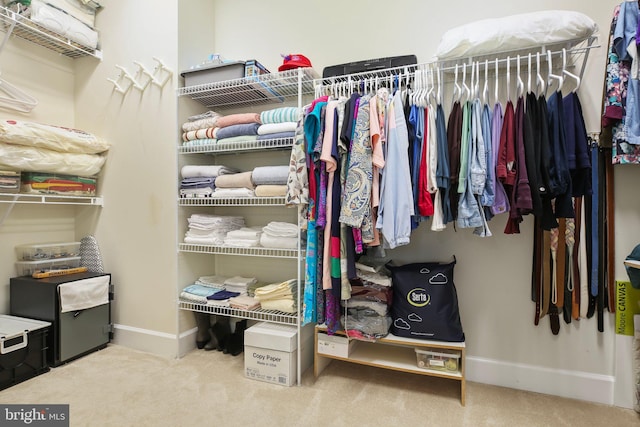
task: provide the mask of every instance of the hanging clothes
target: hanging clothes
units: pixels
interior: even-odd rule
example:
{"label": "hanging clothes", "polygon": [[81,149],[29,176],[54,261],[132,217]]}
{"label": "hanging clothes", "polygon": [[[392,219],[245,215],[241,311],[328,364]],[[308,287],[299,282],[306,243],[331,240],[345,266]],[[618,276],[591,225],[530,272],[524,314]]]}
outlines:
{"label": "hanging clothes", "polygon": [[447,143],[447,133],[444,110],[441,104],[438,103],[436,113],[436,127],[438,150],[438,159],[436,175],[437,177],[437,184],[441,201],[443,214],[442,223],[446,225],[454,220],[451,207],[450,190],[450,176],[449,153]]}
{"label": "hanging clothes", "polygon": [[457,190],[460,170],[460,151],[462,132],[462,122],[463,114],[460,102],[456,100],[453,105],[449,117],[447,128],[447,139],[448,143],[450,167],[450,189],[449,193],[450,197],[451,221],[456,221],[458,214],[458,204],[459,194]]}

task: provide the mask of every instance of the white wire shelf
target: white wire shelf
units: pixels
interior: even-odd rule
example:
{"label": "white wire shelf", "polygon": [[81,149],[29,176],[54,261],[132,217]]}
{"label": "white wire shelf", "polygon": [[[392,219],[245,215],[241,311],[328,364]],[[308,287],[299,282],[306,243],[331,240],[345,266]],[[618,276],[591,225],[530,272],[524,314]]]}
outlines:
{"label": "white wire shelf", "polygon": [[67,38],[62,35],[45,28],[22,16],[4,7],[0,6],[0,31],[5,32],[7,37],[14,35],[30,42],[44,47],[71,58],[90,56],[98,58],[102,58],[102,51],[85,46]]}
{"label": "white wire shelf", "polygon": [[184,87],[178,89],[178,96],[188,96],[208,107],[240,106],[245,105],[256,105],[274,103],[282,103],[286,100],[295,99],[300,95],[314,93],[313,80],[319,76],[312,68],[300,68],[276,73],[272,73],[255,76]]}
{"label": "white wire shelf", "polygon": [[0,193],[0,203],[8,203],[12,204],[16,203],[23,204],[46,204],[69,205],[88,205],[103,206],[103,197],[97,196],[76,196],[66,195],[44,194],[33,194],[11,193]]}
{"label": "white wire shelf", "polygon": [[297,325],[298,319],[298,314],[294,313],[286,313],[274,310],[266,310],[262,309],[252,310],[245,310],[228,307],[219,306],[215,306],[179,299],[179,308],[183,310],[194,311],[212,314],[222,315],[232,317],[257,320],[290,325]]}
{"label": "white wire shelf", "polygon": [[179,252],[201,253],[210,254],[248,256],[278,258],[299,259],[299,255],[302,259],[305,255],[305,251],[299,251],[296,249],[282,249],[276,248],[254,247],[247,248],[212,245],[185,243],[179,243]]}
{"label": "white wire shelf", "polygon": [[257,197],[235,198],[224,198],[202,197],[178,197],[178,205],[181,206],[276,206],[280,207],[285,206],[285,197]]}
{"label": "white wire shelf", "polygon": [[220,143],[215,140],[202,144],[192,144],[184,143],[178,147],[178,154],[231,154],[243,151],[258,151],[267,150],[290,149],[293,145],[293,138],[275,138],[277,139],[237,141],[229,143]]}

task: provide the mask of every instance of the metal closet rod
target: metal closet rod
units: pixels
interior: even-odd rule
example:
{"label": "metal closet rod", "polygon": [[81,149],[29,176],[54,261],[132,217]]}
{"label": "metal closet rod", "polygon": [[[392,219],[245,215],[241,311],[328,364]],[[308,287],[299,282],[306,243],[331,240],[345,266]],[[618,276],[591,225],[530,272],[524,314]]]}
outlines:
{"label": "metal closet rod", "polygon": [[[468,67],[477,63],[483,64],[488,63],[489,67],[494,69],[497,63],[498,68],[503,68],[502,72],[507,69],[506,65],[509,60],[510,66],[516,67],[518,54],[521,64],[528,64],[529,53],[534,62],[539,54],[541,62],[548,60],[549,51],[552,57],[562,56],[564,50],[550,50],[541,45],[540,51],[530,52],[521,51],[503,52],[489,60],[489,55],[451,59],[447,59],[389,68],[373,71],[368,71],[324,78],[314,80],[314,86],[320,86],[329,87],[333,84],[346,83],[358,84],[364,80],[378,81],[384,83],[394,78],[401,79],[413,78],[416,70],[432,68],[439,68],[441,73],[454,72],[457,64],[459,72],[465,65]],[[594,38],[590,38],[587,46],[565,49],[565,55],[575,57],[583,53],[584,57],[579,76],[582,77],[590,49],[601,46],[593,44]]]}

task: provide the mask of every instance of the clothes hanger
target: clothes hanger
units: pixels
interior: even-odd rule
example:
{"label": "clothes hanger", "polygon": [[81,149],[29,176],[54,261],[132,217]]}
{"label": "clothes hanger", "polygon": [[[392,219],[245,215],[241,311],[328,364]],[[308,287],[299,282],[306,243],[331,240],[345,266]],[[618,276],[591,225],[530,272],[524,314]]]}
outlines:
{"label": "clothes hanger", "polygon": [[484,82],[482,99],[483,103],[488,105],[489,100],[488,89],[488,70],[489,66],[488,64],[488,60],[489,59],[485,60],[484,71]]}
{"label": "clothes hanger", "polygon": [[551,51],[547,51],[548,72],[547,89],[549,89],[554,79],[558,81],[558,86],[556,90],[556,91],[560,91],[562,87],[563,83],[563,79],[562,75],[557,75],[552,73],[552,56]]}
{"label": "clothes hanger", "polygon": [[506,70],[506,80],[507,97],[507,101],[511,101],[510,92],[510,56],[507,56],[506,65],[507,65]]}
{"label": "clothes hanger", "polygon": [[562,74],[570,77],[574,79],[575,81],[575,87],[572,92],[576,93],[579,88],[581,82],[581,78],[578,76],[570,72],[566,69],[566,48],[563,48],[562,53]]}
{"label": "clothes hanger", "polygon": [[524,87],[524,83],[521,77],[520,60],[520,55],[517,55],[516,59],[517,61],[516,67],[517,75],[517,86],[516,84],[517,92],[517,96],[518,98],[522,96],[523,95]]}
{"label": "clothes hanger", "polygon": [[465,62],[463,65],[463,66],[462,87],[464,92],[465,97],[466,95],[466,100],[468,100],[470,96],[470,89],[466,82],[466,71],[467,67]]}
{"label": "clothes hanger", "polygon": [[536,52],[536,66],[537,70],[536,83],[537,94],[539,95],[545,93],[545,81],[542,77],[541,73],[540,72],[540,52]]}
{"label": "clothes hanger", "polygon": [[461,90],[462,90],[458,82],[458,64],[455,64],[454,73],[454,84],[453,97],[453,101],[460,101],[461,94]]}
{"label": "clothes hanger", "polygon": [[475,74],[476,76],[475,69],[475,63],[473,62],[469,65],[471,66],[470,87],[469,98],[470,100],[474,100],[476,96],[475,91]]}
{"label": "clothes hanger", "polygon": [[442,102],[442,87],[441,74],[441,70],[439,64],[436,66],[437,86],[438,84],[437,93],[437,103],[439,106]]}
{"label": "clothes hanger", "polygon": [[495,60],[495,81],[494,88],[495,104],[499,104],[499,68],[498,63],[499,61],[497,57]]}
{"label": "clothes hanger", "polygon": [[32,111],[38,103],[38,100],[23,91],[0,77],[0,107],[11,110],[28,113]]}
{"label": "clothes hanger", "polygon": [[528,55],[528,65],[527,84],[527,93],[531,93],[532,89],[531,88],[531,84],[532,78],[531,80],[532,62],[532,57],[530,52]]}

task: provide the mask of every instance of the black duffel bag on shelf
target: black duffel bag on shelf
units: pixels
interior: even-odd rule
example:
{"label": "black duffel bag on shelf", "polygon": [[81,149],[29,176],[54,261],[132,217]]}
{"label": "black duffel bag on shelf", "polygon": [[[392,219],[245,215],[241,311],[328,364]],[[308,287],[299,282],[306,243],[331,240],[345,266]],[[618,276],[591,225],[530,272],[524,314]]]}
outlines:
{"label": "black duffel bag on shelf", "polygon": [[453,261],[445,263],[432,262],[414,263],[398,266],[387,263],[386,267],[391,271],[393,288],[393,299],[391,307],[392,324],[390,330],[393,335],[401,337],[452,342],[463,342],[465,338],[459,313],[457,294],[453,278],[454,268],[456,261],[454,256]]}

